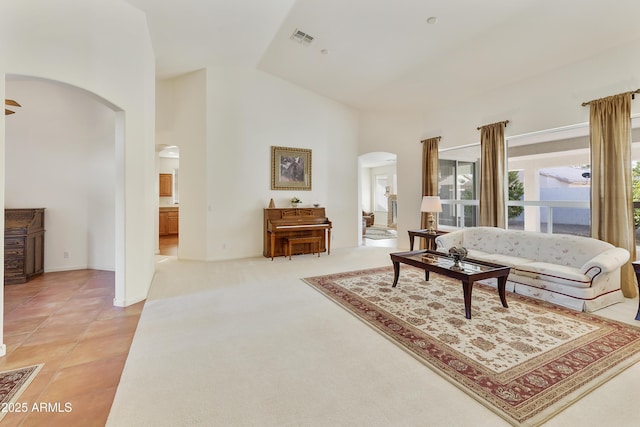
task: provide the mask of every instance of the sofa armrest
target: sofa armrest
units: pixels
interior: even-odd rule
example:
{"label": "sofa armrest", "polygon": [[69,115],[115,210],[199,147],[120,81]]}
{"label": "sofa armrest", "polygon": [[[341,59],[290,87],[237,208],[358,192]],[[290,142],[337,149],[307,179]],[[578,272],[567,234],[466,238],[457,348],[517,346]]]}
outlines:
{"label": "sofa armrest", "polygon": [[435,239],[436,245],[436,250],[440,252],[447,252],[450,247],[457,246],[462,246],[463,239],[464,235],[464,230],[458,230],[445,234],[440,235]]}
{"label": "sofa armrest", "polygon": [[630,254],[626,249],[616,247],[607,250],[597,255],[585,263],[580,270],[592,279],[602,272],[606,273],[614,271],[622,266],[629,260]]}

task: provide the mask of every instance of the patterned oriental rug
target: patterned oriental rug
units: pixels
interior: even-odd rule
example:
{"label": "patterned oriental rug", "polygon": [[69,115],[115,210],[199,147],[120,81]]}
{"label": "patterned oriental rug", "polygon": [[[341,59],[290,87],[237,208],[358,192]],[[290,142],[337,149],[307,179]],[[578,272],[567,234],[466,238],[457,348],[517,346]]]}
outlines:
{"label": "patterned oriental rug", "polygon": [[16,403],[19,397],[28,386],[44,364],[40,364],[8,371],[0,372],[0,420],[9,412],[26,412],[31,408],[24,407],[25,403]]}
{"label": "patterned oriental rug", "polygon": [[496,289],[479,283],[474,284],[472,299],[472,320],[465,319],[462,285],[457,281],[431,273],[429,282],[424,281],[424,271],[403,265],[397,287],[392,289],[393,267],[387,267],[342,273],[302,279],[307,283],[378,331],[449,381],[512,424],[522,426],[539,425],[640,359],[640,328],[585,313],[577,312],[507,292],[508,308],[503,308]]}

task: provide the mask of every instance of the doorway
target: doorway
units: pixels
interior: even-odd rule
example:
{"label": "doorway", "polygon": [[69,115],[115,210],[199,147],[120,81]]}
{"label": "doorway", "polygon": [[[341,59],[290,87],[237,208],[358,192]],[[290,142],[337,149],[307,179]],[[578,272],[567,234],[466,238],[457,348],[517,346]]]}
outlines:
{"label": "doorway", "polygon": [[177,256],[179,244],[179,147],[175,145],[163,145],[159,146],[158,159],[159,181],[159,196],[158,251],[159,255],[170,256]]}
{"label": "doorway", "polygon": [[7,98],[16,99],[23,106],[5,120],[5,208],[45,207],[45,221],[44,268],[46,272],[85,269],[116,270],[116,236],[119,232],[116,225],[117,195],[117,167],[118,113],[104,100],[82,89],[63,83],[46,79],[11,75],[6,77],[5,88]]}
{"label": "doorway", "polygon": [[397,247],[397,154],[385,152],[374,152],[364,154],[359,157],[359,166],[360,186],[359,190],[362,215],[361,224],[362,230],[361,246],[374,246]]}

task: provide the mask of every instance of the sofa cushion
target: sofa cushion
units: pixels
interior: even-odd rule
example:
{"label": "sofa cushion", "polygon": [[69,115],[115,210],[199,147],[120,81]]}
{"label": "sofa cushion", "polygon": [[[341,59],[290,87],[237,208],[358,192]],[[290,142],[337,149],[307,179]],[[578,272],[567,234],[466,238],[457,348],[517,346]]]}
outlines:
{"label": "sofa cushion", "polygon": [[529,263],[514,266],[514,273],[518,275],[574,287],[586,288],[591,286],[591,280],[589,276],[582,274],[580,270],[576,268],[544,262],[531,262]]}
{"label": "sofa cushion", "polygon": [[503,229],[488,227],[479,227],[475,228],[464,229],[464,236],[462,244],[465,248],[477,250],[489,253],[501,252],[498,250],[500,243],[500,237],[507,231]]}
{"label": "sofa cushion", "polygon": [[512,267],[533,262],[535,260],[500,254],[486,254],[481,260],[502,265]]}
{"label": "sofa cushion", "polygon": [[534,260],[538,260],[540,241],[538,238],[539,233],[529,232],[531,231],[510,230],[501,237],[499,249],[499,253],[506,255]]}
{"label": "sofa cushion", "polygon": [[488,262],[502,265],[512,267],[519,265],[526,264],[534,261],[535,260],[516,257],[506,255],[491,253],[469,249],[467,255],[470,259]]}
{"label": "sofa cushion", "polygon": [[596,255],[613,247],[614,246],[606,242],[595,239],[578,236],[558,234],[540,234],[539,238],[539,255],[536,260],[564,266],[579,268]]}
{"label": "sofa cushion", "polygon": [[472,260],[477,260],[491,262],[488,257],[492,256],[492,254],[487,252],[470,249],[467,248],[468,253],[467,254],[467,258],[474,259]]}

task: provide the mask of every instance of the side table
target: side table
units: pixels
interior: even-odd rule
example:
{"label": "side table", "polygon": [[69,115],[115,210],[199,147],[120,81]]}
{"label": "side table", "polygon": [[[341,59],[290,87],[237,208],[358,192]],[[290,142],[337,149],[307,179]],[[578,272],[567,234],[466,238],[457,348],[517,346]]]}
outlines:
{"label": "side table", "polygon": [[410,250],[413,251],[414,249],[414,239],[417,235],[417,237],[421,237],[426,239],[426,250],[436,250],[436,244],[435,239],[436,237],[447,233],[448,232],[437,230],[435,234],[431,234],[425,229],[420,230],[408,230],[409,237],[410,243]]}
{"label": "side table", "polygon": [[[635,272],[638,285],[639,293],[639,299],[640,297],[640,261],[634,261],[636,262],[632,262],[633,267]],[[638,311],[636,315],[635,320],[640,320],[640,301]]]}

